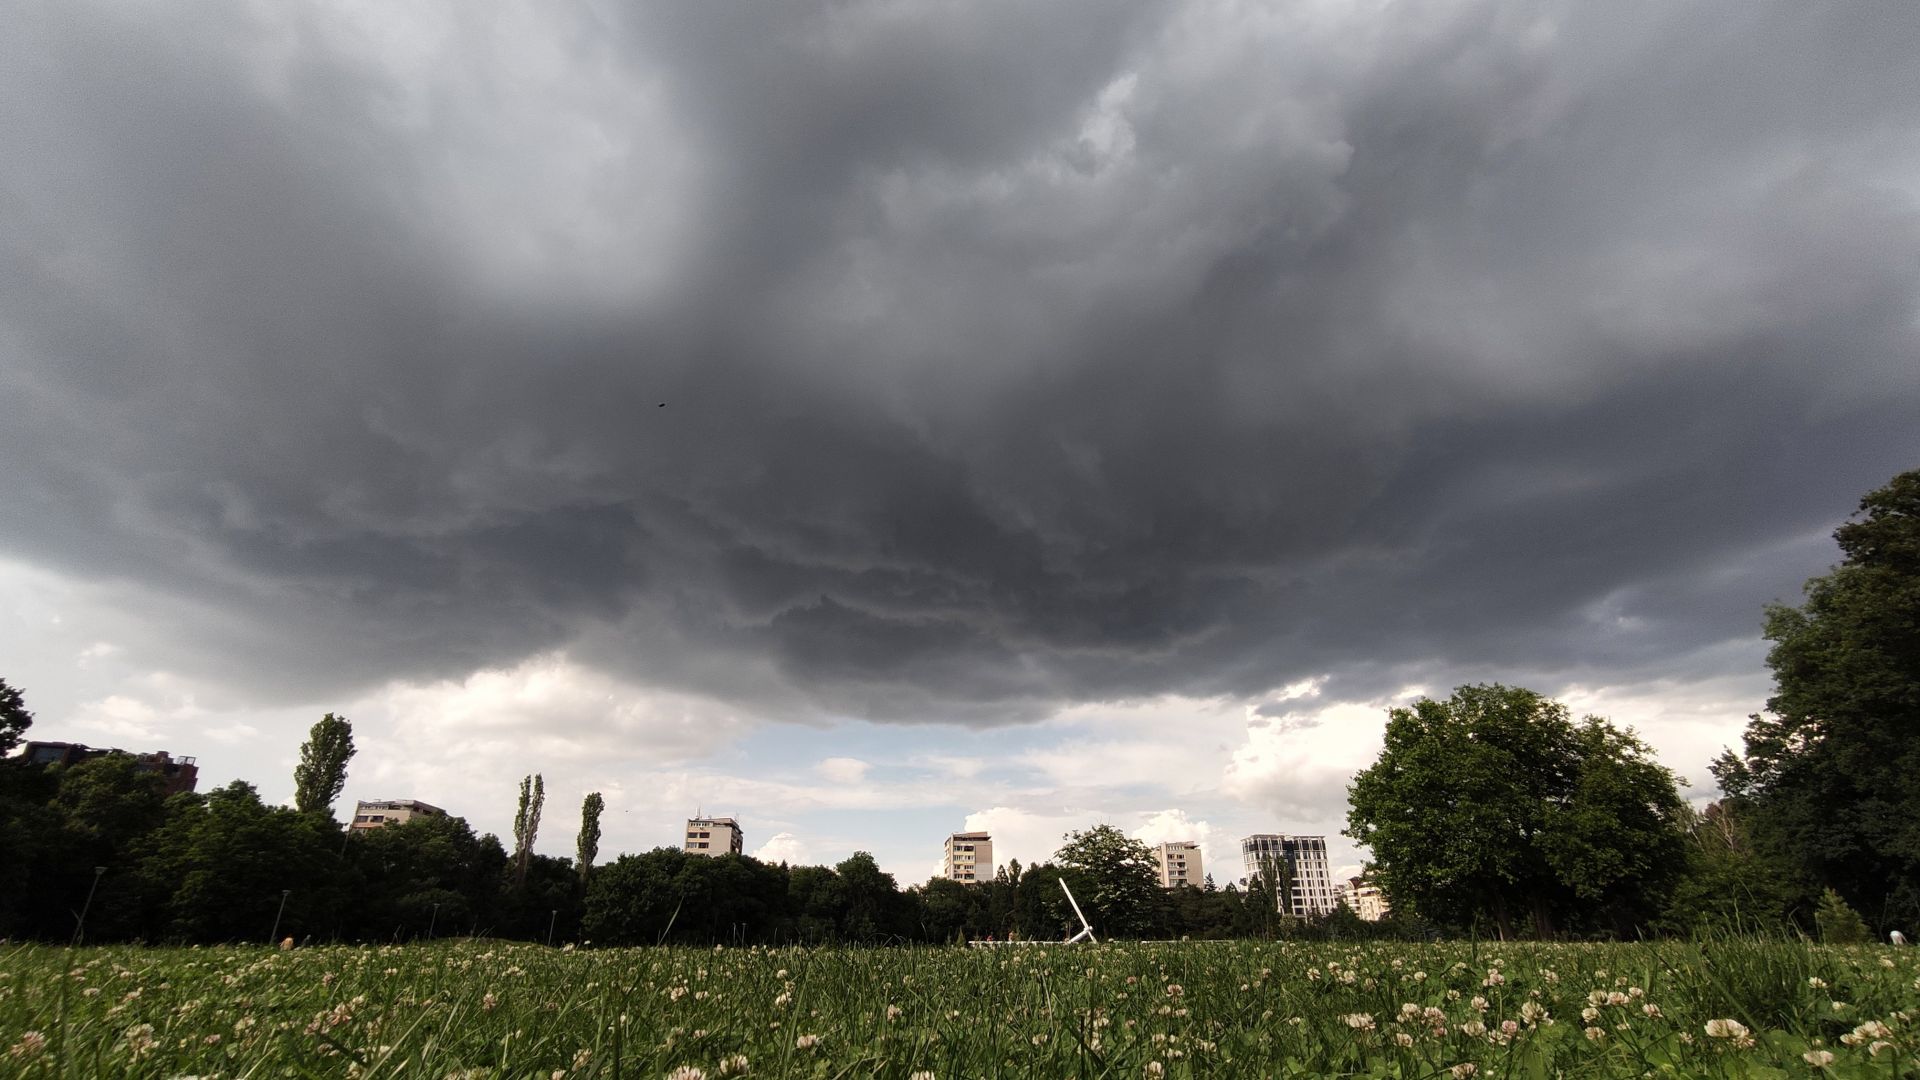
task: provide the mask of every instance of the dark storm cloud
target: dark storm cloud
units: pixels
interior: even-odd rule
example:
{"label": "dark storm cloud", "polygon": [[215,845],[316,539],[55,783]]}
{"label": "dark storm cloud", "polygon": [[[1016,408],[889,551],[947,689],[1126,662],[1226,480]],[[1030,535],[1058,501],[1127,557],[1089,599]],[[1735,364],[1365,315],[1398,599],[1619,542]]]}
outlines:
{"label": "dark storm cloud", "polygon": [[129,585],[160,611],[175,662],[291,695],[472,670],[556,646],[640,681],[703,689],[767,712],[993,722],[1036,716],[1060,701],[1162,692],[1254,692],[1331,671],[1331,693],[1374,694],[1416,669],[1672,673],[1697,651],[1756,632],[1759,610],[1829,558],[1818,538],[1865,490],[1915,462],[1920,251],[1920,15],[1907,3],[1572,6],[1462,2],[1367,12],[1332,6],[870,4],[382,11],[355,25],[326,9],[35,5],[0,45],[0,443],[8,552]]}

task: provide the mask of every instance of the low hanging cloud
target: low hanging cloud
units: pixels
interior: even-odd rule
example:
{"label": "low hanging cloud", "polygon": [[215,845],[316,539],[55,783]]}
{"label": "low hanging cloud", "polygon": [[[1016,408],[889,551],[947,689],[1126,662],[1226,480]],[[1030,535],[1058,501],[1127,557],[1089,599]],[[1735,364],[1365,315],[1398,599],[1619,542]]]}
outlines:
{"label": "low hanging cloud", "polygon": [[[1089,700],[1262,695],[1313,676],[1344,702],[1491,666],[1633,684],[1750,667],[1760,609],[1833,557],[1824,535],[1863,491],[1912,464],[1920,317],[1920,98],[1910,92],[1913,7],[1705,1],[1608,6],[1456,0],[1409,9],[1294,3],[727,6],[510,4],[482,21],[454,2],[345,11],[306,3],[140,8],[79,0],[22,11],[0,43],[0,187],[11,209],[0,231],[0,554],[59,576],[113,583],[142,607],[148,660],[263,701],[349,698],[399,684],[458,703],[516,672],[503,717],[535,714],[540,657],[566,656],[574,685],[644,687],[718,717],[1007,725]],[[1305,800],[1328,781],[1293,765],[1285,712],[1235,758],[1227,785]],[[677,735],[683,724],[560,703],[568,725]]]}

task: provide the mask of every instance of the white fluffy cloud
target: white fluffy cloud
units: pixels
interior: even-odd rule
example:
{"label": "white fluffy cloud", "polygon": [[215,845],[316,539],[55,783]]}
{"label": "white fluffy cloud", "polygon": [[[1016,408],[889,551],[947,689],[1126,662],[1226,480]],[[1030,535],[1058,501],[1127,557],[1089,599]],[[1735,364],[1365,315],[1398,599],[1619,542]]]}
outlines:
{"label": "white fluffy cloud", "polygon": [[785,862],[791,865],[810,865],[814,860],[811,847],[792,832],[779,832],[770,837],[765,843],[751,853],[752,857],[766,863],[776,863]]}
{"label": "white fluffy cloud", "polygon": [[827,780],[834,783],[851,785],[860,783],[866,776],[871,766],[866,762],[851,757],[831,757],[821,761],[816,767],[816,771]]}

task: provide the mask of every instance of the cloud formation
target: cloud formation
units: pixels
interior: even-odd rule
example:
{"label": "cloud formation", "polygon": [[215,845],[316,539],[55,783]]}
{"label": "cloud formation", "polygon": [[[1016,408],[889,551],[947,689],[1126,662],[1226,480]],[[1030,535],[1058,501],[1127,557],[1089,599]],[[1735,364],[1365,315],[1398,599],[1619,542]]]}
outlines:
{"label": "cloud formation", "polygon": [[[400,682],[457,702],[539,694],[538,658],[565,655],[573,694],[640,686],[716,716],[1006,726],[1084,703],[1171,695],[1258,697],[1314,676],[1342,701],[1381,701],[1407,684],[1507,669],[1599,684],[1721,675],[1725,649],[1830,556],[1823,534],[1863,491],[1913,463],[1920,314],[1920,96],[1911,91],[1912,5],[1691,2],[1629,6],[1453,0],[1410,8],[1308,3],[782,4],[777,10],[577,3],[371,7],[233,2],[177,10],[79,2],[30,7],[0,44],[0,446],[5,556],[58,574],[121,585],[149,615],[120,647],[263,701],[346,698]],[[1257,738],[1235,760],[1229,784],[1279,784],[1283,776]],[[674,721],[585,707],[568,715],[672,735]]]}

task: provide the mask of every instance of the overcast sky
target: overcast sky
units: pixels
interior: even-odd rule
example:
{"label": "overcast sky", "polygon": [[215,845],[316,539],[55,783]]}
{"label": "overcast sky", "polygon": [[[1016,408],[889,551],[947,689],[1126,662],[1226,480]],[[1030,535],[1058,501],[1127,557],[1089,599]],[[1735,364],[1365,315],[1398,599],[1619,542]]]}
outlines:
{"label": "overcast sky", "polygon": [[1472,681],[1521,683],[1638,728],[1704,798],[1707,762],[1767,697],[1761,612],[1836,559],[1829,534],[1867,490],[1920,463],[1920,15],[1912,0],[937,2],[116,3],[27,0],[0,39],[0,676],[26,691],[38,736],[198,755],[204,790],[241,776],[283,800],[304,729],[328,709],[353,719],[358,747],[345,799],[419,797],[505,833],[522,773],[547,777],[546,852],[570,854],[581,794],[607,793],[607,854],[673,842],[696,809],[742,818],[750,853],[829,863],[866,848],[907,882],[925,879],[949,830],[990,827],[1005,857],[1045,858],[1063,830],[1106,820],[1148,839],[1203,839],[1218,878],[1238,877],[1237,837],[1255,831],[1325,833],[1342,863],[1346,780],[1375,754],[1388,707]]}

